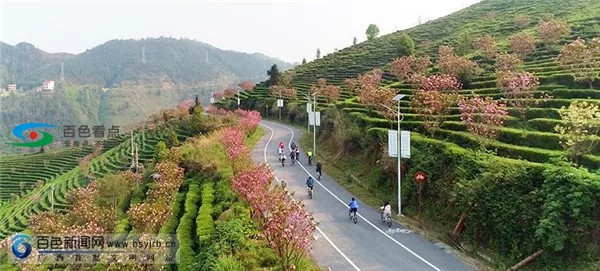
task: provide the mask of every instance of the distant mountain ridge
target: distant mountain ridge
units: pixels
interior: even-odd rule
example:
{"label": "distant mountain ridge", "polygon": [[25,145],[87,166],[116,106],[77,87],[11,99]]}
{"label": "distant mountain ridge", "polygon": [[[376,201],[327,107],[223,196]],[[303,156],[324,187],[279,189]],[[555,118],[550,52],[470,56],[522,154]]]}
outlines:
{"label": "distant mountain ridge", "polygon": [[79,54],[59,53],[49,53],[39,49],[30,43],[22,42],[12,46],[0,41],[0,84],[5,88],[7,84],[14,83],[26,90],[36,87],[47,79],[60,80],[60,63],[64,61],[65,81],[76,84],[92,84],[107,87],[116,87],[126,85],[154,85],[161,83],[199,86],[226,81],[246,80],[261,81],[266,79],[266,70],[275,63],[282,70],[293,67],[290,63],[258,53],[251,54],[221,49],[195,40],[167,38],[160,37],[137,40],[112,40]]}

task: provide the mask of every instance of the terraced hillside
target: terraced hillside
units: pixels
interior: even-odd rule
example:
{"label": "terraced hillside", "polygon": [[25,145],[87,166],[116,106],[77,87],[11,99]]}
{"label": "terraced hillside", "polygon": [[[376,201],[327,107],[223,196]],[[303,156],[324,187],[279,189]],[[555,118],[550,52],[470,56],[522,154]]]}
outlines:
{"label": "terraced hillside", "polygon": [[[456,48],[461,47],[460,40],[468,39],[472,40],[483,35],[494,36],[500,50],[509,52],[508,37],[522,31],[536,35],[538,22],[544,13],[554,13],[555,18],[567,21],[571,28],[572,33],[560,41],[558,46],[546,46],[537,38],[535,51],[526,56],[520,68],[525,71],[534,73],[540,80],[540,87],[535,93],[536,98],[546,94],[553,97],[534,106],[528,113],[526,122],[520,121],[518,110],[509,107],[510,118],[502,129],[498,138],[490,144],[499,156],[544,163],[564,152],[554,127],[561,122],[558,109],[569,104],[576,99],[584,99],[590,102],[600,102],[600,89],[590,89],[584,84],[575,83],[572,76],[558,67],[557,58],[563,45],[569,43],[578,37],[588,40],[600,36],[600,2],[591,0],[565,1],[556,0],[540,1],[535,0],[513,1],[487,0],[445,17],[399,32],[387,35],[349,47],[294,69],[296,74],[292,83],[298,92],[298,97],[303,103],[311,85],[316,83],[318,78],[325,78],[328,84],[342,85],[344,80],[376,68],[384,70],[382,84],[394,88],[400,93],[409,95],[401,103],[401,110],[404,114],[403,128],[423,133],[421,120],[410,106],[410,97],[415,91],[414,86],[400,83],[390,72],[390,63],[399,56],[397,46],[402,33],[408,34],[414,41],[417,53],[429,55],[433,63],[437,58],[437,50],[440,45],[450,45]],[[465,96],[478,95],[484,97],[505,98],[504,92],[497,88],[493,62],[485,61],[476,50],[470,48],[465,56],[477,62],[485,71],[470,82],[459,93]],[[366,129],[377,127],[390,129],[391,123],[376,112],[368,110],[342,87],[341,100],[336,104]],[[476,148],[478,143],[461,122],[458,107],[454,107],[435,138],[452,142],[466,148]],[[260,110],[265,111],[264,101],[275,102],[269,95],[268,87],[264,83],[256,86],[254,91],[241,94],[249,108],[260,103]],[[600,148],[596,148],[582,158],[581,164],[592,169],[600,168]],[[517,14],[529,17],[530,23],[522,29],[518,28],[513,20]],[[318,102],[322,105],[327,102],[322,96]],[[430,68],[430,73],[438,71],[435,65]],[[285,106],[284,113],[290,112],[291,108]]]}
{"label": "terraced hillside", "polygon": [[[81,167],[77,166],[76,154],[82,156],[86,152],[92,152],[89,150],[70,149],[54,154],[53,162],[47,162],[49,170],[41,170],[36,167],[22,167],[20,163],[7,163],[1,168],[5,172],[21,171],[19,176],[25,180],[36,180],[42,177],[47,178],[43,186],[34,188],[30,193],[24,194],[17,199],[13,199],[9,204],[0,205],[0,240],[12,233],[25,229],[28,224],[28,217],[33,213],[39,213],[52,208],[61,210],[65,209],[67,203],[65,196],[71,189],[85,186],[91,181],[84,176]],[[88,166],[90,177],[98,178],[112,172],[128,169],[131,164],[131,136],[122,136],[105,143],[105,152],[90,161]],[[136,132],[133,137],[133,141],[139,145],[139,163],[145,163],[152,161],[155,149],[158,142],[166,139],[165,130],[156,130],[151,132]],[[34,156],[22,156],[15,160],[27,164],[39,161],[43,167],[45,157],[38,157]],[[184,131],[176,130],[180,140],[184,140],[189,134]]]}
{"label": "terraced hillside", "polygon": [[[72,148],[61,150],[56,152],[30,155],[24,156],[17,155],[0,157],[0,201],[6,201],[10,200],[11,194],[18,195],[23,195],[28,192],[37,185],[42,184],[53,178],[57,177],[77,166],[78,160],[93,151],[92,147],[86,148]],[[36,172],[30,172],[33,168]]]}

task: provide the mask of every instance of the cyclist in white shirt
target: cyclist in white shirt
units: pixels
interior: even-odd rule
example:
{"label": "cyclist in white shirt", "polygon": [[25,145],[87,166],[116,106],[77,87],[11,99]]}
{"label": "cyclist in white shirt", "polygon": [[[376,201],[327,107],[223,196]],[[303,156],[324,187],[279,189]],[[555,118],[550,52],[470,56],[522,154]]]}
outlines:
{"label": "cyclist in white shirt", "polygon": [[385,201],[384,206],[383,206],[379,208],[383,210],[383,213],[384,217],[391,216],[391,206],[389,202],[390,201]]}

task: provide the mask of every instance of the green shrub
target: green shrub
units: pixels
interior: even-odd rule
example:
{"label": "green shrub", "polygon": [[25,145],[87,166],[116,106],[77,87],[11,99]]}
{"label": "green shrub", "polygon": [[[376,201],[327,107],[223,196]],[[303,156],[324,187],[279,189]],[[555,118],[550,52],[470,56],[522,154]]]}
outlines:
{"label": "green shrub", "polygon": [[176,231],[179,242],[179,247],[177,253],[177,257],[178,257],[181,270],[194,270],[194,252],[195,242],[194,219],[197,215],[198,207],[197,205],[200,198],[199,194],[200,192],[200,187],[196,184],[190,184],[184,205],[184,214],[181,219]]}
{"label": "green shrub", "polygon": [[212,216],[212,206],[214,198],[213,191],[213,183],[206,183],[203,188],[202,197],[202,204],[198,213],[198,216],[196,220],[197,228],[197,234],[200,245],[201,244],[209,242],[212,236],[214,229],[214,222]]}
{"label": "green shrub", "polygon": [[214,270],[219,271],[244,271],[246,270],[243,265],[243,264],[233,257],[231,256],[220,256],[217,262]]}
{"label": "green shrub", "polygon": [[238,251],[244,250],[246,246],[247,242],[246,233],[244,227],[244,222],[238,218],[234,218],[221,223],[216,225],[215,234],[215,246],[220,253],[234,254]]}

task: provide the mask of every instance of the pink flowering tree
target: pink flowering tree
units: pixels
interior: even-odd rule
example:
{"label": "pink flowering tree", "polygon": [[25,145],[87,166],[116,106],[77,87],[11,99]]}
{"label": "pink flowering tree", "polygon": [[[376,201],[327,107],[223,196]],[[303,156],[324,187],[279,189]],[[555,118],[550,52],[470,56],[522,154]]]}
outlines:
{"label": "pink flowering tree", "polygon": [[461,114],[461,120],[467,127],[470,132],[476,136],[480,143],[481,147],[485,148],[490,142],[490,141],[498,136],[498,127],[502,126],[508,117],[508,112],[505,103],[495,100],[488,96],[489,97],[482,98],[477,95],[471,98],[461,98],[458,103]]}
{"label": "pink flowering tree", "polygon": [[404,82],[414,83],[418,83],[426,76],[427,70],[431,64],[429,56],[418,57],[412,56],[403,56],[399,58],[394,59],[392,63],[390,68],[390,72],[397,77],[399,81]]}
{"label": "pink flowering tree", "polygon": [[253,82],[249,81],[244,81],[239,84],[239,86],[240,88],[245,91],[252,91],[254,89],[255,85]]}
{"label": "pink flowering tree", "polygon": [[304,204],[293,202],[289,199],[289,195],[283,189],[273,189],[264,200],[271,203],[268,209],[268,215],[262,230],[262,235],[271,247],[275,250],[280,262],[281,270],[297,270],[298,264],[300,260],[303,256],[307,255],[310,248],[311,242],[314,238],[313,233],[316,228],[316,224],[313,217],[306,211]]}
{"label": "pink flowering tree", "polygon": [[516,54],[523,58],[527,55],[535,50],[535,40],[533,36],[529,34],[524,32],[519,33],[514,35],[509,38],[509,46],[512,51]]}
{"label": "pink flowering tree", "polygon": [[586,41],[578,37],[576,40],[564,47],[558,58],[558,62],[560,67],[570,72],[576,82],[587,83],[592,90],[593,88],[593,83],[599,75],[600,61],[596,60],[600,57],[600,40],[596,39],[586,45]]}
{"label": "pink flowering tree", "polygon": [[463,57],[457,56],[455,52],[453,47],[449,46],[440,46],[438,52],[438,59],[437,63],[441,73],[455,77],[460,79],[464,83],[468,82],[476,75],[480,74],[481,70],[478,66],[476,62],[467,59]]}
{"label": "pink flowering tree", "polygon": [[508,104],[518,111],[523,120],[527,120],[527,114],[531,106],[538,104],[552,98],[551,96],[545,95],[535,98],[534,93],[538,88],[540,83],[538,78],[531,73],[527,72],[519,72],[505,71],[503,72],[497,72],[498,79],[497,82],[497,87],[505,92],[508,99]]}
{"label": "pink flowering tree", "polygon": [[186,99],[177,105],[177,108],[179,108],[183,109],[188,110],[195,105],[195,101],[192,99]]}
{"label": "pink flowering tree", "polygon": [[433,75],[422,80],[420,89],[415,92],[411,100],[411,106],[423,121],[425,129],[433,136],[445,120],[452,106],[456,103],[458,96],[457,90],[461,88],[462,86],[455,77],[444,75]]}
{"label": "pink flowering tree", "polygon": [[541,20],[538,25],[538,33],[543,42],[547,45],[554,45],[558,43],[562,39],[569,35],[571,33],[571,29],[567,22],[559,20],[553,19],[547,20]]}

